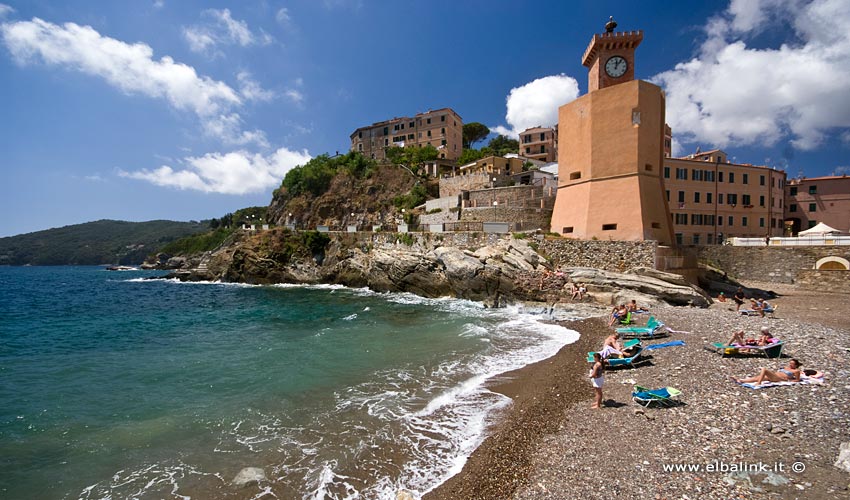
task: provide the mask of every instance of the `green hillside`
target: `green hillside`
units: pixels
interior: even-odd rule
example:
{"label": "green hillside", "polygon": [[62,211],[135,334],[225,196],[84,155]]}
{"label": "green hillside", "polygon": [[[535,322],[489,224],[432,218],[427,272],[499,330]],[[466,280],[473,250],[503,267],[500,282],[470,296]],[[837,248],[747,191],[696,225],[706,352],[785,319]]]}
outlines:
{"label": "green hillside", "polygon": [[142,263],[146,256],[155,253],[168,243],[209,229],[208,223],[164,221],[132,222],[109,220],[101,220],[92,222],[24,234],[0,239],[0,265],[90,265],[109,264],[136,265]]}

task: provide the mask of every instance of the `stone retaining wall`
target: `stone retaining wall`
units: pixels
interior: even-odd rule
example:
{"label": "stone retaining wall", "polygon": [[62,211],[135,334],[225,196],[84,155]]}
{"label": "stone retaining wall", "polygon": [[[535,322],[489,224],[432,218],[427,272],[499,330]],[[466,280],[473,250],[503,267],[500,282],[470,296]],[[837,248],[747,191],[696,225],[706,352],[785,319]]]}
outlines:
{"label": "stone retaining wall", "polygon": [[802,271],[813,270],[817,261],[824,257],[835,256],[850,259],[850,247],[741,247],[725,246],[705,246],[696,248],[699,261],[723,270],[730,276],[737,279],[795,284],[798,274]]}
{"label": "stone retaining wall", "polygon": [[834,270],[822,270],[808,269],[799,271],[796,276],[796,283],[798,287],[811,290],[815,290],[823,292],[829,292],[850,294],[850,271]]}

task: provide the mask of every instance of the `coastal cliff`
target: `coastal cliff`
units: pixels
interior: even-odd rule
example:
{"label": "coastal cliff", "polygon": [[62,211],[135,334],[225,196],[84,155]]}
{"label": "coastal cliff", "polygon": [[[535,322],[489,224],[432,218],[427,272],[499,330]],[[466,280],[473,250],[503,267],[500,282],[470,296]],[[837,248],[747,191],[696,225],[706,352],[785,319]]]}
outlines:
{"label": "coastal cliff", "polygon": [[[479,301],[491,306],[524,301],[552,304],[569,299],[567,285],[570,281],[585,283],[591,302],[607,305],[634,299],[649,305],[660,304],[707,306],[712,301],[703,291],[688,284],[680,276],[639,267],[620,272],[583,267],[569,267],[569,262],[554,262],[537,251],[535,242],[509,235],[491,235],[464,245],[446,241],[441,234],[377,233],[367,234],[300,232],[275,227],[269,231],[239,233],[227,245],[197,261],[184,261],[186,268],[174,272],[171,276],[186,280],[216,280],[256,284],[291,283],[311,284],[326,283],[368,288],[380,292],[407,292],[426,297],[447,296]],[[561,273],[551,272],[560,267]]]}

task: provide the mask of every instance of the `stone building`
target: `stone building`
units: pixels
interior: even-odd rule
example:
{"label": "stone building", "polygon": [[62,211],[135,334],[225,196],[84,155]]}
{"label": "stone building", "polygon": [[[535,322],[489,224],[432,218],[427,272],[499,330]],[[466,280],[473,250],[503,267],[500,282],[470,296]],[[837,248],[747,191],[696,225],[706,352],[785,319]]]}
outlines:
{"label": "stone building", "polygon": [[717,244],[730,237],[762,237],[783,235],[784,190],[786,178],[785,172],[763,166],[729,163],[726,153],[721,150],[694,153],[684,158],[665,158],[663,170],[665,197],[669,204],[675,237],[678,244],[694,245]]}
{"label": "stone building", "polygon": [[449,107],[417,114],[412,117],[399,117],[358,128],[350,135],[352,151],[357,151],[370,158],[381,160],[385,158],[385,149],[390,146],[409,147],[422,147],[430,145],[438,149],[442,160],[456,160],[462,152],[462,135],[463,123],[461,117]]}
{"label": "stone building", "polygon": [[519,153],[525,157],[547,163],[557,161],[557,127],[543,127],[540,126],[527,129],[519,134]]}
{"label": "stone building", "polygon": [[813,227],[818,223],[822,222],[834,228],[844,232],[850,232],[850,177],[844,176],[791,179],[787,182],[785,188],[786,201],[785,222],[790,233],[796,234],[800,231]]}

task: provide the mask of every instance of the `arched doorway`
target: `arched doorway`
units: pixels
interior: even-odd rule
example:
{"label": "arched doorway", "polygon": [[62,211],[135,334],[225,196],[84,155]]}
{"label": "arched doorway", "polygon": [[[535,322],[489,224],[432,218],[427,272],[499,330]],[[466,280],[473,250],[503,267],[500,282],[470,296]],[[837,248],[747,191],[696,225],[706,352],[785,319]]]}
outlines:
{"label": "arched doorway", "polygon": [[831,256],[819,259],[815,265],[815,269],[822,270],[850,270],[850,261],[841,257]]}

